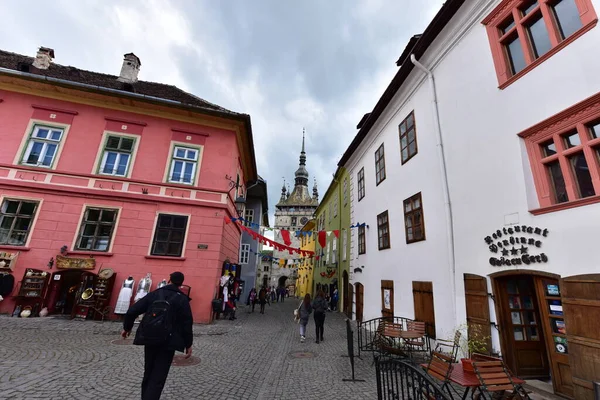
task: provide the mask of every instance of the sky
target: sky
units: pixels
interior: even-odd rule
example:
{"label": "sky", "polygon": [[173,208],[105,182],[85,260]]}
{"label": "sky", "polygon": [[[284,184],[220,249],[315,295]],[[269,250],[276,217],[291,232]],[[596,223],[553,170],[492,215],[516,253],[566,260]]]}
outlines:
{"label": "sky", "polygon": [[271,225],[284,178],[292,189],[300,151],[303,127],[306,131],[307,168],[310,175],[310,189],[316,177],[320,195],[325,193],[341,156],[357,133],[356,125],[365,113],[370,112],[397,71],[395,63],[412,35],[422,32],[442,5],[442,0],[170,0],[91,0],[17,1],[1,0],[0,15],[4,16],[0,29],[0,49],[34,57],[39,46],[54,48],[56,63],[115,75],[119,74],[124,54],[133,51],[141,60],[140,80],[172,84],[220,106],[251,115],[258,172],[268,183]]}

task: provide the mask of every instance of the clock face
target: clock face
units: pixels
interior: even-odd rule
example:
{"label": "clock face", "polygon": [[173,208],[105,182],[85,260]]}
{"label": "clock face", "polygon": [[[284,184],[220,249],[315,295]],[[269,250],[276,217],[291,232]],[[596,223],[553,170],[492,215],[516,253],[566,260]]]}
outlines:
{"label": "clock face", "polygon": [[307,217],[303,217],[300,219],[300,223],[303,225],[307,223],[308,222],[308,218]]}

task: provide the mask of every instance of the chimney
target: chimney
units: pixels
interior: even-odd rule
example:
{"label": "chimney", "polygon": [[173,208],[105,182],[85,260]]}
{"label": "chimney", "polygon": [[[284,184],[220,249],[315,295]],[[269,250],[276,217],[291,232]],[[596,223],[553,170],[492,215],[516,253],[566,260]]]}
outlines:
{"label": "chimney", "polygon": [[131,84],[137,82],[138,78],[138,74],[141,66],[141,62],[139,58],[135,54],[131,53],[126,53],[124,57],[123,63],[118,81]]}
{"label": "chimney", "polygon": [[44,47],[40,47],[32,64],[36,68],[44,70],[48,69],[51,63],[53,58],[55,57],[53,49]]}

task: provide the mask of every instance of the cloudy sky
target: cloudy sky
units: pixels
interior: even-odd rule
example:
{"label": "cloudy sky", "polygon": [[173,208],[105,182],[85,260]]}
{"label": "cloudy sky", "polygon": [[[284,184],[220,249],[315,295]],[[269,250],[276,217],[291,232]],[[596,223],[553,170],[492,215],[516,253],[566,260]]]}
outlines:
{"label": "cloudy sky", "polygon": [[223,107],[251,115],[259,174],[268,181],[271,220],[284,178],[293,185],[294,172],[297,167],[303,126],[307,134],[307,170],[317,180],[321,195],[326,191],[339,159],[356,133],[356,125],[364,113],[370,112],[396,71],[395,61],[412,35],[423,31],[442,4],[443,0],[205,0],[91,0],[17,1],[1,0],[0,49],[33,56],[40,45],[55,49],[57,63],[117,75],[120,70],[123,53],[134,52],[143,61],[139,79],[172,84]]}

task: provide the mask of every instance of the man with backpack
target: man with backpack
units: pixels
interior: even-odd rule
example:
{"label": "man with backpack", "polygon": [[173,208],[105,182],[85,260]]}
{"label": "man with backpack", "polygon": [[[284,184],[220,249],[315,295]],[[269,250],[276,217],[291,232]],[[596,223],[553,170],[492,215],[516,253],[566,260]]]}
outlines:
{"label": "man with backpack", "polygon": [[142,400],[159,400],[171,366],[175,351],[185,352],[185,358],[189,358],[192,354],[193,333],[192,328],[193,320],[189,303],[190,298],[180,291],[179,287],[183,284],[184,276],[182,272],[173,272],[170,276],[169,284],[150,293],[129,308],[125,316],[122,337],[127,338],[130,334],[136,318],[140,315],[145,314],[136,332],[134,344],[144,346],[145,361],[141,395]]}

